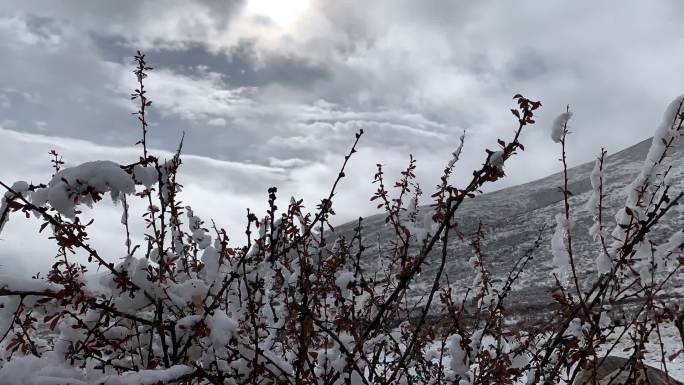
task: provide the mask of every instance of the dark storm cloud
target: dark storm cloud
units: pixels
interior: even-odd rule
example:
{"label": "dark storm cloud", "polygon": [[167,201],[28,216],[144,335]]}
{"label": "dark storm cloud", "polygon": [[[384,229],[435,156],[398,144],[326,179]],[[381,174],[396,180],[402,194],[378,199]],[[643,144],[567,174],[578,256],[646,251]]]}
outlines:
{"label": "dark storm cloud", "polygon": [[186,43],[212,37],[225,31],[230,25],[232,19],[244,7],[244,0],[234,0],[160,1],[121,0],[110,2],[94,2],[85,0],[67,1],[44,1],[38,0],[29,2],[21,1],[5,2],[0,12],[7,15],[56,20],[68,24],[85,32],[95,31],[104,35],[123,36],[128,40],[147,47],[153,45],[175,47],[181,50]]}
{"label": "dark storm cloud", "polygon": [[[35,125],[30,123],[36,120],[47,122],[45,128],[55,135],[99,137],[103,140],[116,142],[112,136],[113,132],[122,132],[118,117],[127,115],[127,111],[112,102],[114,93],[109,90],[115,80],[112,68],[100,60],[89,41],[80,37],[80,33],[55,21],[34,17],[20,18],[4,16],[0,20],[0,48],[3,52],[0,80],[3,89],[12,91],[12,108],[2,111],[3,118],[17,121],[17,129],[32,131]],[[125,132],[117,138],[126,138]],[[109,122],[104,130],[103,122]]]}
{"label": "dark storm cloud", "polygon": [[[277,84],[298,89],[307,89],[315,82],[323,80],[329,76],[325,67],[303,58],[270,53],[259,59],[254,42],[245,40],[229,50],[224,52],[214,52],[208,51],[205,45],[198,43],[190,43],[181,50],[173,49],[160,49],[147,51],[149,56],[162,67],[184,75],[191,75],[197,72],[198,68],[224,75],[227,83],[234,87],[260,87]],[[129,63],[135,51],[128,41],[120,37],[108,36],[99,36],[94,34],[93,39],[101,55],[104,59],[125,64]]]}

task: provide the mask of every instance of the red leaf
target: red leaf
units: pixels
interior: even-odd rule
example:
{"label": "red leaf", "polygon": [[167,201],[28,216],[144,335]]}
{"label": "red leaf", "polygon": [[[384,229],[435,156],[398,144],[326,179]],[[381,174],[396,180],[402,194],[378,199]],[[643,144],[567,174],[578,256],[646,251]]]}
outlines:
{"label": "red leaf", "polygon": [[14,201],[9,201],[8,203],[7,201],[7,206],[13,211],[17,211],[23,208],[24,206],[24,205],[18,202]]}
{"label": "red leaf", "polygon": [[59,320],[62,317],[58,316],[51,321],[49,325],[50,329],[54,331]]}

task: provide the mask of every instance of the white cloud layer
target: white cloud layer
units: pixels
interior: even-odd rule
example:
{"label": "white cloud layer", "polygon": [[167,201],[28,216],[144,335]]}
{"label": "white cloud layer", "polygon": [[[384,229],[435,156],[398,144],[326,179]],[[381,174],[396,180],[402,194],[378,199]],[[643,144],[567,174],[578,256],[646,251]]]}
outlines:
{"label": "white cloud layer", "polygon": [[[168,1],[64,2],[15,0],[0,4],[0,125],[0,160],[12,166],[0,168],[0,180],[28,179],[47,180],[47,150],[56,148],[72,163],[104,158],[116,160],[135,159],[139,131],[129,113],[135,109],[128,97],[134,85],[130,59],[136,48],[147,50],[149,63],[155,67],[147,81],[151,106],[150,144],[162,151],[172,151],[185,131],[186,162],[184,169],[188,201],[199,201],[198,214],[213,217],[230,228],[239,226],[245,206],[262,207],[268,186],[279,185],[283,201],[291,194],[306,198],[311,208],[325,193],[358,129],[366,130],[339,199],[349,212],[340,211],[339,221],[374,212],[367,200],[374,188],[370,183],[376,162],[386,164],[393,179],[412,153],[418,160],[419,180],[428,197],[463,130],[467,130],[465,150],[455,180],[463,182],[484,159],[484,148],[496,149],[496,137],[509,138],[516,123],[509,111],[515,92],[543,102],[536,124],[522,135],[527,150],[505,166],[509,176],[489,189],[536,179],[558,170],[557,149],[548,138],[552,120],[569,104],[575,113],[568,143],[571,165],[591,160],[604,145],[611,153],[650,136],[665,103],[682,92],[681,63],[684,58],[684,26],[679,19],[684,7],[680,1],[541,2],[528,0],[507,3],[433,0],[380,0],[376,1],[298,0],[286,7],[283,1]],[[0,254],[33,255],[37,252],[8,248],[10,233],[0,245]],[[26,233],[26,227],[13,227],[13,236]],[[114,234],[96,234],[114,243]]]}

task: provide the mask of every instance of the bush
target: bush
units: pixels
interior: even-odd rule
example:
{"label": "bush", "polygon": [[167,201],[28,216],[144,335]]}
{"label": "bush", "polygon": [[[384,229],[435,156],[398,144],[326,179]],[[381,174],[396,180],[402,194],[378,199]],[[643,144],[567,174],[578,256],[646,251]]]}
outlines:
{"label": "bush", "polygon": [[[7,186],[0,210],[0,230],[11,214],[35,215],[57,244],[58,258],[44,279],[0,283],[0,382],[15,384],[441,384],[557,383],[574,379],[583,369],[599,367],[605,354],[627,342],[631,357],[622,368],[634,379],[641,376],[645,342],[670,322],[677,321],[681,331],[682,312],[657,298],[665,283],[681,269],[684,235],[679,228],[661,245],[651,239],[654,225],[682,199],[682,192],[671,192],[667,154],[683,131],[682,97],[674,101],[666,113],[665,122],[657,131],[649,154],[611,233],[603,209],[604,151],[591,175],[593,194],[589,206],[595,218],[590,230],[571,227],[565,146],[570,110],[555,121],[553,139],[560,143],[565,174],[564,211],[556,217],[557,227],[551,240],[557,287],[553,294],[559,308],[549,311],[547,324],[516,328],[505,325],[507,295],[543,240],[540,234],[533,248],[519,258],[506,278],[494,280],[481,259],[481,231],[473,235],[471,264],[479,284],[472,297],[457,298],[443,282],[443,272],[450,258],[446,244],[459,234],[454,216],[464,202],[480,193],[481,186],[504,177],[504,162],[525,146],[518,139],[542,104],[516,94],[516,135],[509,141],[498,140],[499,150],[488,151],[483,164],[464,188],[452,186],[449,181],[464,142],[452,156],[432,197],[432,228],[417,226],[417,203],[422,192],[415,182],[415,162],[412,158],[391,192],[380,164],[374,179],[378,191],[370,198],[384,212],[393,236],[389,250],[375,250],[364,243],[367,230],[360,218],[351,238],[332,240],[329,233],[335,190],[364,132],[359,130],[327,197],[310,213],[303,212],[303,202],[293,198],[284,209],[279,208],[276,187],[269,189],[268,209],[263,217],[247,211],[246,246],[230,246],[226,230],[206,223],[180,202],[176,176],[182,163],[181,145],[172,160],[162,162],[147,150],[147,109],[151,104],[143,84],[150,69],[138,51],[135,70],[139,86],[131,96],[140,105],[137,114],[142,130],[140,159],[127,165],[100,160],[65,169],[58,153],[53,153],[54,177],[46,184],[34,185],[22,181]],[[100,201],[106,193],[122,205],[127,257],[117,264],[105,260],[88,243],[88,223],[82,222],[79,207]],[[588,290],[582,289],[575,266],[577,256],[573,254],[571,232],[589,230],[603,250],[596,263],[600,274]],[[430,253],[437,253],[439,266],[425,297],[416,304],[406,296]],[[132,244],[128,223],[130,199],[142,199],[148,208],[142,215],[148,229],[143,244]],[[106,272],[95,285],[86,273],[86,267],[68,259],[78,249]],[[611,319],[615,304],[627,298],[636,301],[636,307],[621,324]],[[382,271],[368,271],[366,259],[382,261]]]}

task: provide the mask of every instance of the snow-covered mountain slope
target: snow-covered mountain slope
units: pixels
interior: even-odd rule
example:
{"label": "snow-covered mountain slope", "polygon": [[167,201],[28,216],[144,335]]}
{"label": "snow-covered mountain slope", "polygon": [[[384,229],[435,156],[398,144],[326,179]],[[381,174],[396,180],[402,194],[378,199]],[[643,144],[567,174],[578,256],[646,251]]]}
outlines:
{"label": "snow-covered mountain slope", "polygon": [[[563,173],[557,173],[536,181],[481,195],[466,201],[456,215],[460,230],[466,234],[472,234],[480,221],[487,232],[483,243],[484,259],[494,278],[504,279],[518,257],[533,246],[541,228],[545,226],[542,245],[534,254],[534,260],[529,264],[516,285],[510,299],[509,306],[521,315],[541,310],[551,303],[549,289],[554,285],[552,258],[550,246],[555,224],[555,214],[563,212],[563,194],[559,189],[563,184]],[[569,169],[569,188],[573,195],[570,199],[574,225],[571,231],[573,248],[579,273],[585,284],[597,279],[595,259],[599,251],[599,246],[589,235],[588,231],[592,223],[592,213],[585,207],[591,193],[589,177],[594,164],[591,162]],[[626,188],[640,170],[652,141],[648,139],[606,158],[605,170],[606,178],[604,189],[605,197],[604,221],[610,231],[615,227],[614,214],[625,205]],[[448,281],[455,292],[464,293],[467,287],[472,287],[474,272],[467,262],[474,255],[471,246],[466,242],[454,238],[449,245],[449,259],[443,284]],[[368,247],[364,265],[371,270],[377,259],[372,257],[379,247],[388,247],[392,230],[383,224],[385,216],[381,214],[363,219],[363,236]],[[669,162],[672,166],[674,192],[684,191],[684,141],[680,140],[676,147],[669,153]],[[675,230],[684,227],[683,211],[675,211],[665,217],[653,236],[654,240],[663,240]],[[438,257],[436,253],[431,255],[418,280],[412,287],[413,292],[418,295],[430,285],[438,267]],[[349,223],[336,228],[335,233],[350,239],[356,223]],[[681,274],[675,277],[667,291],[672,294],[684,288],[684,278]],[[430,207],[422,207],[418,218],[429,217]]]}

